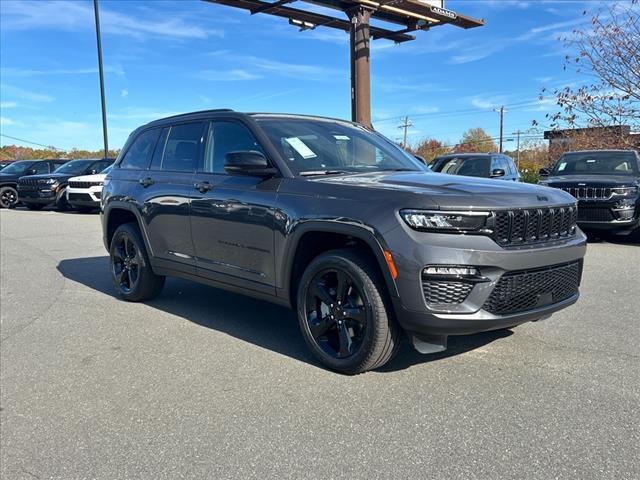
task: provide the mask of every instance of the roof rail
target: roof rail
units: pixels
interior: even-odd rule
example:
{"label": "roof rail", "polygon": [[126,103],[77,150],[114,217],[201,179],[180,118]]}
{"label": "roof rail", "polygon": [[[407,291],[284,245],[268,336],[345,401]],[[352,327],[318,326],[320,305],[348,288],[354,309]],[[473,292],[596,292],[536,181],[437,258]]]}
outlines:
{"label": "roof rail", "polygon": [[206,113],[227,112],[233,112],[233,109],[225,108],[219,109],[212,109],[196,111],[191,112],[187,112],[166,117],[163,117],[152,121],[151,123],[162,120],[170,119],[190,115]]}

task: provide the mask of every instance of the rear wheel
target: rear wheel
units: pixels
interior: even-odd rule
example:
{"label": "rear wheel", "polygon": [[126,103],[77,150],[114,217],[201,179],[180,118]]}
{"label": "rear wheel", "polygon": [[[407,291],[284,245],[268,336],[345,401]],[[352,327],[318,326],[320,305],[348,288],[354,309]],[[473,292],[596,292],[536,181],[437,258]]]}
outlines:
{"label": "rear wheel", "polygon": [[110,264],[113,283],[118,293],[124,300],[137,302],[152,299],[160,293],[164,285],[165,277],[157,275],[152,271],[144,243],[138,228],[135,224],[130,223],[119,226],[115,233],[110,244]]}
{"label": "rear wheel", "polygon": [[0,188],[0,208],[13,208],[18,202],[18,194],[15,188],[8,186]]}
{"label": "rear wheel", "polygon": [[302,277],[297,299],[299,324],[305,341],[314,355],[328,368],[347,374],[356,374],[380,367],[389,361],[396,352],[400,342],[400,330],[388,305],[386,291],[378,273],[366,257],[350,250],[334,250],[320,255],[309,264]]}

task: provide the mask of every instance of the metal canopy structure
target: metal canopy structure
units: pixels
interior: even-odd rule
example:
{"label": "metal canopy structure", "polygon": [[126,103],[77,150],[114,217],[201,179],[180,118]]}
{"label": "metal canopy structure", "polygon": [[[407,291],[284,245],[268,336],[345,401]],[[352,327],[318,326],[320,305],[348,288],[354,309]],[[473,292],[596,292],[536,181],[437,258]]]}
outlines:
{"label": "metal canopy structure", "polygon": [[[291,24],[302,30],[311,30],[321,26],[341,30],[350,33],[351,86],[351,102],[352,120],[371,127],[370,98],[370,40],[383,38],[398,43],[402,43],[417,38],[411,32],[426,30],[440,25],[449,24],[466,29],[485,25],[483,20],[472,18],[444,8],[442,0],[278,0],[271,2],[260,0],[203,0],[208,2],[246,10],[253,14],[262,13],[287,18]],[[343,12],[347,18],[340,18],[312,10],[316,6],[327,8]],[[371,19],[384,24],[392,24],[389,28],[370,24]],[[288,5],[298,1],[297,5],[305,6],[311,9],[294,8]]]}

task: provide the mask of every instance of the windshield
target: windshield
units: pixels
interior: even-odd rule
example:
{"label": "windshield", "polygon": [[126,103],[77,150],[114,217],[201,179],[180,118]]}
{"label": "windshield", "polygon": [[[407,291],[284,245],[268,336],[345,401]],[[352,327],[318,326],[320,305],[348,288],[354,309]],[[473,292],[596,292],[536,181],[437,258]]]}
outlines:
{"label": "windshield", "polygon": [[634,152],[581,152],[579,153],[572,153],[563,155],[558,161],[554,167],[551,174],[555,176],[562,175],[625,175],[634,176],[638,174],[638,163]]}
{"label": "windshield", "polygon": [[75,160],[66,163],[56,169],[53,173],[68,174],[76,174],[83,173],[90,165],[94,163],[94,160]]}
{"label": "windshield", "polygon": [[382,136],[358,126],[328,119],[288,118],[255,118],[272,142],[286,160],[290,168],[295,174],[306,175],[333,173],[393,170],[405,170],[427,172],[427,167],[416,159]]}
{"label": "windshield", "polygon": [[2,174],[20,174],[24,173],[29,166],[34,162],[30,161],[19,161],[15,162],[2,169]]}
{"label": "windshield", "polygon": [[430,165],[432,170],[437,172],[456,175],[479,177],[489,178],[490,174],[491,157],[487,156],[454,156],[452,157],[446,157],[434,160]]}

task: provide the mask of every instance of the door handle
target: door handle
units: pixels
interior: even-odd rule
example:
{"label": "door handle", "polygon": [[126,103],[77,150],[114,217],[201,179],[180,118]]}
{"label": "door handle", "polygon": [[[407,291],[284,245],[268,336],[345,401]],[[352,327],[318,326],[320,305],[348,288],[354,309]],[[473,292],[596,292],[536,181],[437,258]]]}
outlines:
{"label": "door handle", "polygon": [[206,181],[204,182],[199,182],[194,184],[194,188],[200,192],[201,193],[205,193],[213,189],[213,185]]}
{"label": "door handle", "polygon": [[148,177],[144,178],[139,180],[139,184],[143,186],[145,188],[153,184],[154,184],[154,180],[152,178]]}

